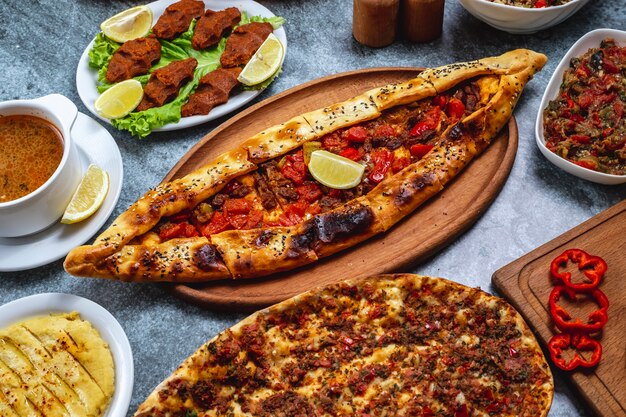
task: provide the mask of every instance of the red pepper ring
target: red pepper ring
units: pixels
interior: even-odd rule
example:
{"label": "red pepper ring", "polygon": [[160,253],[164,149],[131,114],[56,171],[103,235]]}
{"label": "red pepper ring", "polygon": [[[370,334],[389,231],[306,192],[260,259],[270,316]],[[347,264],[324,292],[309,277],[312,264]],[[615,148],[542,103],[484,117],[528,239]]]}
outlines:
{"label": "red pepper ring", "polygon": [[[602,345],[597,341],[584,334],[579,334],[561,333],[553,336],[548,343],[548,349],[553,363],[559,368],[565,371],[571,371],[578,367],[592,367],[598,364],[601,358],[602,352]],[[569,347],[573,347],[578,351],[573,356],[569,362],[562,355],[563,351]],[[578,352],[592,352],[589,360],[582,357]]]}
{"label": "red pepper ring", "polygon": [[[550,269],[551,275],[567,287],[579,292],[586,292],[591,291],[597,287],[608,267],[605,261],[600,257],[591,255],[579,249],[569,249],[558,256],[551,262]],[[568,261],[578,264],[578,268],[590,282],[572,283],[571,272],[560,272],[559,269],[567,264]]]}
{"label": "red pepper ring", "polygon": [[[608,320],[608,312],[609,302],[607,297],[601,290],[597,289],[587,293],[578,293],[573,289],[562,286],[555,286],[550,294],[549,303],[550,313],[557,328],[564,332],[587,333],[593,333],[599,331],[605,325]],[[590,299],[600,307],[589,314],[586,322],[582,322],[579,318],[574,319],[558,302],[563,293],[571,300],[576,301],[579,294]]]}

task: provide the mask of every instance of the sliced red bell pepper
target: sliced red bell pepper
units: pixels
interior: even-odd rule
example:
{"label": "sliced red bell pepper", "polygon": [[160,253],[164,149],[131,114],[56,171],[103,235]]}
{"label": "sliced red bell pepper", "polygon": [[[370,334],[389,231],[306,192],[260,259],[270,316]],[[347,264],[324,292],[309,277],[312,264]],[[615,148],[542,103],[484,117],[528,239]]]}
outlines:
{"label": "sliced red bell pepper", "polygon": [[[586,293],[578,293],[570,288],[559,285],[554,287],[549,297],[549,305],[550,313],[557,328],[564,332],[587,333],[594,333],[602,329],[608,320],[608,312],[609,302],[607,297],[599,288]],[[584,322],[579,318],[574,318],[558,302],[563,294],[573,301],[577,301],[579,295],[587,298],[597,304],[599,308],[590,313]]]}
{"label": "sliced red bell pepper", "polygon": [[[552,361],[556,366],[565,371],[571,371],[579,367],[592,367],[598,364],[601,358],[602,352],[602,347],[600,342],[591,338],[587,335],[583,334],[560,333],[553,336],[548,343],[548,348]],[[577,350],[569,361],[563,357],[563,352],[570,347]],[[582,356],[579,352],[591,352],[591,356],[587,359]]]}
{"label": "sliced red bell pepper", "polygon": [[[584,251],[579,249],[568,249],[560,255],[555,258],[551,263],[550,268],[551,275],[557,280],[567,287],[577,292],[586,292],[595,289],[599,284],[608,267],[605,261],[600,257],[590,255]],[[572,273],[565,271],[560,271],[561,268],[566,266],[569,261],[577,264],[579,269],[590,282],[572,283]]]}

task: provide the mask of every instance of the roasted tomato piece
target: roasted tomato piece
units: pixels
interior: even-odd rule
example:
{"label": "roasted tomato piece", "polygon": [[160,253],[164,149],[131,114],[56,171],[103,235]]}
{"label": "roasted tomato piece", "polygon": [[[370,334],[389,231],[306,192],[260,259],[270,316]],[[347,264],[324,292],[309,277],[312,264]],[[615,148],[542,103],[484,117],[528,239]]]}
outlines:
{"label": "roasted tomato piece", "polygon": [[371,157],[373,164],[374,162],[374,166],[367,178],[373,183],[377,184],[381,182],[384,178],[390,167],[393,161],[394,156],[393,152],[383,148],[372,150]]}
{"label": "roasted tomato piece", "polygon": [[410,154],[420,159],[434,148],[432,144],[415,144],[410,147]]}
{"label": "roasted tomato piece", "polygon": [[400,171],[410,164],[410,159],[407,157],[399,157],[401,158],[396,158],[391,165],[392,173],[396,173]]}
{"label": "roasted tomato piece", "polygon": [[394,137],[398,136],[396,129],[394,129],[391,125],[387,124],[380,124],[375,130],[375,136],[380,137]]}
{"label": "roasted tomato piece", "polygon": [[317,184],[313,183],[309,183],[298,187],[297,186],[296,190],[301,197],[308,203],[311,203],[319,199],[323,194],[321,190]]}
{"label": "roasted tomato piece", "polygon": [[204,236],[207,236],[218,233],[228,230],[232,228],[232,226],[228,218],[221,212],[215,212],[212,217],[210,222],[205,225],[201,229],[201,231]]}
{"label": "roasted tomato piece", "polygon": [[286,161],[281,169],[281,173],[287,178],[291,180],[298,185],[303,183],[305,179],[307,170],[306,164],[304,162],[303,150],[299,150],[299,151],[293,154],[286,157]]}
{"label": "roasted tomato piece", "polygon": [[456,119],[460,119],[464,115],[465,111],[465,106],[462,101],[456,98],[451,98],[448,103],[446,113],[448,116]]}
{"label": "roasted tomato piece", "polygon": [[352,160],[357,161],[361,159],[361,154],[357,149],[350,147],[343,149],[339,154],[339,155]]}
{"label": "roasted tomato piece", "polygon": [[223,208],[224,212],[227,216],[239,214],[247,214],[250,210],[250,206],[248,201],[242,198],[236,199],[229,199],[224,202]]}
{"label": "roasted tomato piece", "polygon": [[364,143],[368,136],[368,132],[364,127],[360,126],[356,126],[349,128],[346,132],[346,139],[351,142],[358,143]]}

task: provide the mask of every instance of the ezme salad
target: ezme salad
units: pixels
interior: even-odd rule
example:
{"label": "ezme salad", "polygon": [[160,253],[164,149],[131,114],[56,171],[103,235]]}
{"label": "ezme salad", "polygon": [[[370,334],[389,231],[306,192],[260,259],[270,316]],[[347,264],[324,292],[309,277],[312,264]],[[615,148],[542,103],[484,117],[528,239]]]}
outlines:
{"label": "ezme salad", "polygon": [[626,175],[626,120],[624,113],[626,102],[626,46],[620,46],[612,39],[604,39],[598,48],[592,48],[583,55],[572,59],[569,68],[565,71],[559,93],[556,99],[552,100],[544,111],[544,131],[547,148],[558,155],[582,167],[613,175]]}

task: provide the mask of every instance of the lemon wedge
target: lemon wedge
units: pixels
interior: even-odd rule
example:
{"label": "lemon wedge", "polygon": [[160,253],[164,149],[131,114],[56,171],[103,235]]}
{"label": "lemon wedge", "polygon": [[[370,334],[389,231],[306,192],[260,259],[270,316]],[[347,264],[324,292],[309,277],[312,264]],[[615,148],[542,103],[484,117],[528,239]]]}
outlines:
{"label": "lemon wedge", "polygon": [[272,32],[259,48],[246,65],[238,77],[238,81],[245,85],[250,86],[258,84],[268,79],[276,73],[281,67],[284,57],[284,47],[278,38]]}
{"label": "lemon wedge", "polygon": [[325,186],[336,189],[348,189],[357,186],[360,182],[366,167],[350,159],[322,150],[312,151],[308,167],[309,171],[314,178]]}
{"label": "lemon wedge", "polygon": [[152,10],[148,7],[144,5],[131,8],[121,12],[113,16],[101,23],[100,27],[105,36],[114,41],[121,43],[144,36],[148,33],[152,25],[153,17]]}
{"label": "lemon wedge", "polygon": [[109,180],[108,173],[93,163],[88,168],[70,202],[66,209],[60,223],[69,224],[76,223],[90,217],[102,204],[107,194],[109,187]]}
{"label": "lemon wedge", "polygon": [[110,119],[115,119],[125,116],[137,107],[143,98],[143,88],[140,82],[133,79],[129,79],[116,84],[103,92],[94,103],[94,107],[97,113],[103,117]]}

